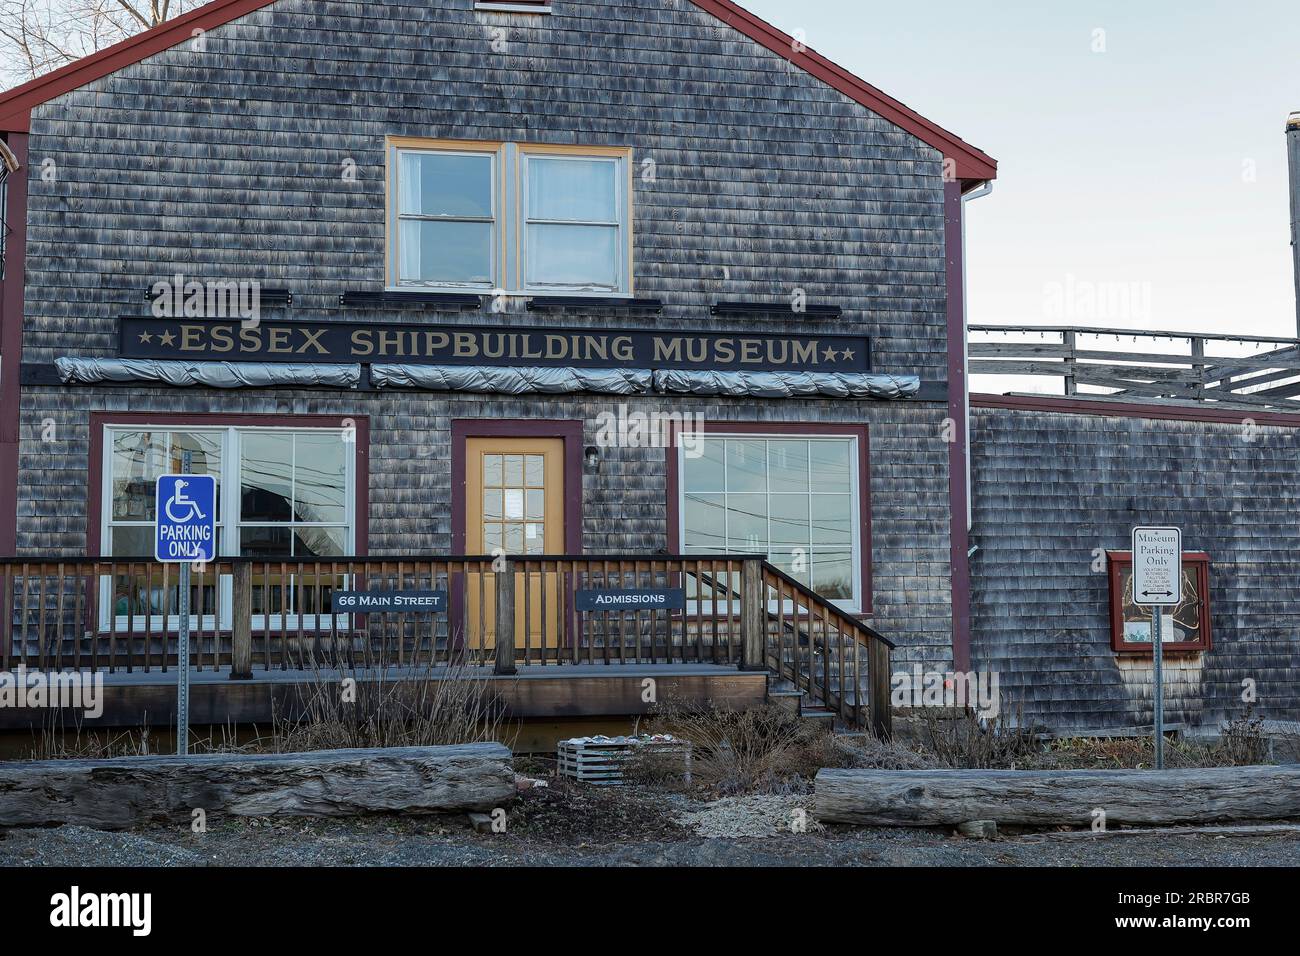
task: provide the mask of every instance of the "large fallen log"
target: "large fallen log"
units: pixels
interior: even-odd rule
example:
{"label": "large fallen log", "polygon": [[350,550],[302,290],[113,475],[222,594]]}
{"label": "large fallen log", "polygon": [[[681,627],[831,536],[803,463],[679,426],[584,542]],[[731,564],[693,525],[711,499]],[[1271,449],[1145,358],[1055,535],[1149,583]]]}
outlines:
{"label": "large fallen log", "polygon": [[0,762],[0,827],[79,824],[98,829],[121,829],[149,821],[190,820],[194,810],[245,817],[297,816],[330,817],[386,812],[423,813],[496,809],[516,794],[509,750],[498,742],[449,746],[324,751],[284,754],[216,754],[185,757],[159,756],[108,759]]}
{"label": "large fallen log", "polygon": [[1158,771],[1134,770],[1076,770],[1048,771],[971,770],[905,771],[823,769],[816,775],[814,813],[820,821],[872,825],[909,826],[953,825],[987,819],[1001,824],[1091,826],[1101,810],[1106,824],[1161,824],[1300,819],[1300,767],[1237,767]]}

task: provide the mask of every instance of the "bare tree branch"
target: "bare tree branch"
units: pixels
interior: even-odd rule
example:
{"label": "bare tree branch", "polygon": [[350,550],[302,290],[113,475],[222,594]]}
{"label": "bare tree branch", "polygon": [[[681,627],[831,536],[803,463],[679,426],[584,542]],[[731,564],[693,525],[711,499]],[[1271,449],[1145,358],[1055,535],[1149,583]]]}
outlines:
{"label": "bare tree branch", "polygon": [[0,89],[31,79],[168,20],[200,5],[204,0],[147,0],[102,0],[0,0]]}

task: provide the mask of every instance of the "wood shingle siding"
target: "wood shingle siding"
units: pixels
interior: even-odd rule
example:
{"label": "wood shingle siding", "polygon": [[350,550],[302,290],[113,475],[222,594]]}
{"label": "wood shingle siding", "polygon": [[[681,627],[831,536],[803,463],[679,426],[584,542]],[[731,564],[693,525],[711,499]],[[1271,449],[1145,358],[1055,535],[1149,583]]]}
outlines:
{"label": "wood shingle siding", "polygon": [[1276,720],[1300,719],[1300,608],[1294,599],[1300,570],[1300,429],[986,408],[973,409],[972,458],[974,479],[973,664],[1000,672],[1002,690],[1009,701],[1025,700],[1026,713],[1058,729],[1132,726],[1152,723],[1151,657],[1121,657],[1110,650],[1109,587],[1104,558],[1094,571],[1098,553],[1129,549],[1130,530],[1137,525],[1181,526],[1185,550],[1208,552],[1214,647],[1206,653],[1171,653],[1167,662],[1167,721],[1206,726],[1243,714],[1243,680],[1253,680],[1258,694],[1257,714]]}
{"label": "wood shingle siding", "polygon": [[[501,323],[857,333],[872,336],[874,368],[940,382],[947,377],[942,153],[682,0],[564,0],[548,18],[476,13],[471,0],[346,3],[281,0],[204,34],[202,52],[183,43],[33,108],[23,363],[48,364],[60,355],[114,356],[119,314],[140,311],[139,290],[179,272],[189,279],[252,280],[293,291],[294,307],[266,309],[263,317],[482,325]],[[455,418],[581,419],[591,442],[602,410],[700,412],[708,421],[861,422],[870,426],[875,627],[899,642],[897,664],[950,661],[948,446],[943,437],[944,403],[659,399],[494,399],[471,395],[30,386],[22,391],[18,553],[85,552],[89,413],[96,411],[364,415],[370,419],[370,554],[450,549],[450,423]],[[385,266],[384,139],[391,135],[633,148],[635,296],[663,300],[662,315],[526,314],[517,300],[510,315],[340,307],[341,292],[383,289]],[[666,545],[666,481],[663,449],[606,449],[600,473],[584,476],[584,542],[587,551],[653,551]],[[786,300],[799,288],[814,302],[841,305],[841,319],[788,315],[714,318],[708,309],[715,300]]]}

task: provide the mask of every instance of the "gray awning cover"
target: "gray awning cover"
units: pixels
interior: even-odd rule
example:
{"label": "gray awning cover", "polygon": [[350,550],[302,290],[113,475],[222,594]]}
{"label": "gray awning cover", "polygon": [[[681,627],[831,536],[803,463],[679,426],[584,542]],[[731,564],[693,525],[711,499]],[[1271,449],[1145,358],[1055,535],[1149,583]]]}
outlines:
{"label": "gray awning cover", "polygon": [[[763,372],[683,370],[551,368],[377,364],[370,367],[374,387],[516,395],[590,393],[633,395],[652,392],[687,395],[774,398],[814,397],[893,400],[915,397],[921,388],[919,376],[867,373]],[[204,362],[62,357],[54,363],[64,384],[156,382],[174,386],[204,386],[222,388],[294,386],[357,388],[361,382],[361,366],[328,364]]]}
{"label": "gray awning cover", "polygon": [[109,359],[61,357],[55,362],[61,381],[67,384],[90,384],[108,382],[157,382],[173,386],[204,386],[222,388],[285,386],[319,386],[356,389],[361,379],[361,365],[291,363],[193,362],[140,359]]}

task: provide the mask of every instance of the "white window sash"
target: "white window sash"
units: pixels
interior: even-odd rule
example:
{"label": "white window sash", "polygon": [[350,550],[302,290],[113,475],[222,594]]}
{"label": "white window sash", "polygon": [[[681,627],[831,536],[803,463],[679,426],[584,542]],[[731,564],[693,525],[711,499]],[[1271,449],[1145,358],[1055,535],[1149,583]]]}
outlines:
{"label": "white window sash", "polygon": [[[394,290],[448,291],[452,292],[491,291],[501,285],[499,245],[505,217],[499,192],[499,155],[497,151],[486,151],[408,147],[393,146],[390,155],[390,206],[393,211],[393,220],[389,237],[390,253],[390,266]],[[422,154],[487,158],[490,164],[490,198],[492,215],[488,217],[450,216],[435,216],[404,212],[402,206],[401,157],[410,154]],[[489,225],[489,255],[488,280],[484,282],[459,282],[444,280],[422,280],[402,277],[401,231],[403,222],[480,223]]]}
{"label": "white window sash", "polygon": [[[859,435],[849,433],[806,434],[793,432],[727,433],[709,431],[692,437],[698,441],[729,439],[771,441],[800,440],[837,440],[850,442],[850,449],[851,563],[853,588],[851,599],[821,599],[848,613],[861,614],[865,582],[861,570],[862,541],[861,488]],[[739,601],[712,600],[705,592],[697,602],[693,588],[688,588],[687,614],[694,615],[711,615],[716,608],[717,613],[737,615],[741,609]],[[684,552],[686,545],[686,500],[685,449],[680,436],[677,444],[678,538]],[[783,600],[781,609],[777,607],[777,600],[767,601],[769,613],[794,614],[793,601]],[[724,539],[727,534],[727,525],[724,525]]]}
{"label": "white window sash", "polygon": [[[109,543],[112,527],[154,527],[143,522],[116,522],[112,521],[113,439],[114,432],[145,430],[164,432],[221,434],[221,471],[222,502],[218,525],[222,532],[220,557],[238,556],[240,547],[239,490],[242,484],[241,434],[269,432],[348,435],[349,428],[211,426],[170,423],[158,425],[104,424],[101,475],[101,542]],[[102,634],[115,633],[126,635],[178,631],[181,617],[172,606],[165,618],[160,610],[130,614],[115,614],[113,606],[114,590],[112,575],[100,575],[98,628]],[[344,553],[355,554],[356,530],[355,444],[344,440],[345,513],[343,522],[249,522],[247,526],[286,526],[292,532],[299,527],[344,527]],[[232,629],[233,585],[230,574],[218,576],[216,614],[199,614],[197,610],[189,616],[192,631],[228,630]],[[299,627],[299,613],[277,613],[256,615],[251,619],[254,632],[264,628],[293,630]],[[302,614],[302,630],[329,630],[331,614]],[[351,620],[348,614],[333,615],[337,627],[346,627]],[[169,589],[177,586],[175,574],[169,575]],[[296,563],[288,566],[291,578],[296,572]]]}
{"label": "white window sash", "polygon": [[[573,153],[548,153],[541,151],[530,151],[523,156],[521,179],[521,194],[518,199],[520,260],[519,267],[520,284],[524,294],[566,292],[574,294],[605,295],[630,292],[627,232],[630,219],[630,208],[623,157]],[[559,159],[604,163],[613,166],[614,209],[618,216],[616,220],[599,220],[532,218],[529,213],[530,205],[529,189],[532,178],[530,167],[533,160]],[[610,285],[592,283],[530,282],[528,277],[529,229],[533,225],[553,225],[615,229],[614,282]]]}

